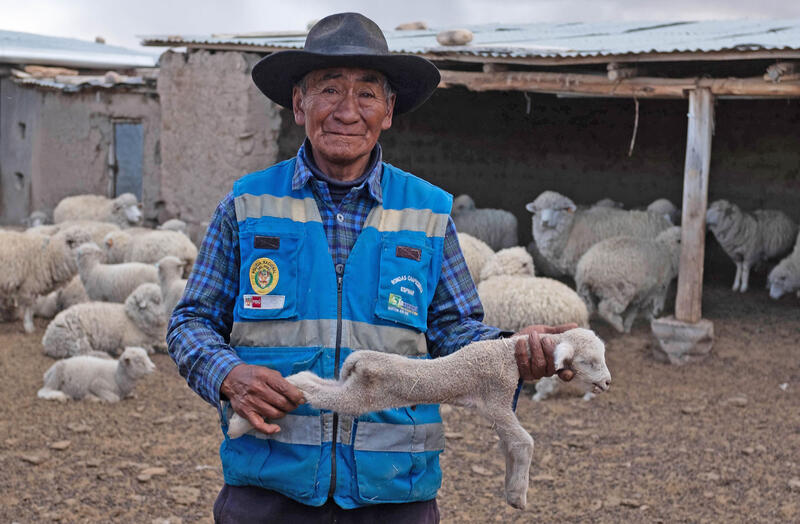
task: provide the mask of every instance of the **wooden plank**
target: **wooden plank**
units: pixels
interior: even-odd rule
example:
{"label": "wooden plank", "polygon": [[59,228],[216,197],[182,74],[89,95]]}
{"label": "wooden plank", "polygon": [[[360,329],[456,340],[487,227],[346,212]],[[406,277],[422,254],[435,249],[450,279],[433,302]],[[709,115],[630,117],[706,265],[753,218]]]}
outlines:
{"label": "wooden plank", "polygon": [[673,78],[639,77],[610,81],[606,75],[541,72],[524,72],[514,71],[485,73],[442,70],[440,87],[464,86],[473,91],[520,91],[554,93],[566,93],[597,96],[648,98],[686,98],[687,92],[700,88],[709,88],[714,95],[732,96],[787,97],[800,97],[800,82],[788,82],[772,83],[764,82],[763,77],[745,78]]}
{"label": "wooden plank", "polygon": [[683,191],[681,252],[675,313],[676,320],[692,323],[700,321],[702,314],[702,290],[706,227],[705,218],[707,207],[707,200],[714,115],[713,110],[714,98],[710,89],[702,88],[689,92],[688,128]]}

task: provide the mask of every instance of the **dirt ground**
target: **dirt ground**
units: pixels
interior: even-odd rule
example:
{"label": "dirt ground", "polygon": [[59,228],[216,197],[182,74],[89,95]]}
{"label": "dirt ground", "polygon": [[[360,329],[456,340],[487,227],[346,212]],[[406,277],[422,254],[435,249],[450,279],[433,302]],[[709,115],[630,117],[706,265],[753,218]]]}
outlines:
{"label": "dirt ground", "polygon": [[[607,342],[607,360],[614,380],[610,391],[587,403],[568,393],[537,404],[523,394],[516,413],[536,440],[527,509],[519,512],[505,505],[502,487],[503,466],[493,431],[470,410],[444,408],[448,440],[442,463],[445,474],[439,500],[443,522],[800,522],[800,303],[795,296],[772,302],[763,289],[753,289],[742,298],[719,284],[706,288],[704,316],[714,321],[717,337],[712,356],[704,362],[677,368],[656,362],[650,354],[654,341],[646,322],[637,323],[631,335],[618,335],[599,322],[592,325]],[[63,404],[36,399],[43,373],[53,361],[42,354],[40,343],[46,321],[37,321],[37,333],[25,336],[19,324],[0,324],[0,393],[5,400],[0,409],[0,522],[67,522],[176,523],[211,522],[211,508],[222,481],[217,450],[220,438],[215,410],[190,391],[167,355],[154,355],[157,371],[138,387],[135,397],[114,405],[74,402]]]}

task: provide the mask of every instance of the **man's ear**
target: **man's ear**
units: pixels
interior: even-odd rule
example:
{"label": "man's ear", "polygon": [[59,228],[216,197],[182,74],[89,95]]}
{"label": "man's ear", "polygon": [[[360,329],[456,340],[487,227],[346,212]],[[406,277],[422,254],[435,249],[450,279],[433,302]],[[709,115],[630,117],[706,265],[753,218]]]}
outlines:
{"label": "man's ear", "polygon": [[572,361],[574,357],[575,349],[573,345],[567,341],[563,341],[558,343],[554,351],[554,363],[556,371],[559,371],[563,369],[572,369]]}
{"label": "man's ear", "polygon": [[303,107],[302,108],[303,95],[302,91],[299,86],[294,86],[292,93],[292,100],[293,110],[295,122],[297,125],[304,126],[305,124],[305,113]]}
{"label": "man's ear", "polygon": [[396,94],[393,93],[387,100],[387,113],[382,123],[381,129],[385,131],[391,127],[394,107],[396,100]]}

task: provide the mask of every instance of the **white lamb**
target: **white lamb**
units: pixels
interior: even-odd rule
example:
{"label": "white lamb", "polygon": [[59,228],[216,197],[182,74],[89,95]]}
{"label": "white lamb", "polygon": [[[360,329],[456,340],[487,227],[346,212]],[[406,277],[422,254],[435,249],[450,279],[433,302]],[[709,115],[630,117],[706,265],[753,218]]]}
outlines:
{"label": "white lamb", "polygon": [[548,278],[534,276],[533,260],[523,247],[515,247],[498,251],[484,266],[477,289],[485,313],[484,322],[504,330],[517,331],[528,325],[537,324],[556,325],[574,322],[580,326],[588,327],[588,311],[580,297],[570,288],[559,281]]}
{"label": "white lamb", "polygon": [[187,236],[179,232],[167,230],[154,230],[132,236],[125,231],[112,232],[107,235],[104,244],[108,263],[133,262],[141,262],[154,264],[166,256],[175,256],[185,263],[185,272],[190,271],[198,252],[197,248]]}
{"label": "white lamb", "polygon": [[484,242],[466,233],[458,233],[458,240],[469,272],[475,284],[480,283],[480,274],[483,267],[488,260],[495,252]]}
{"label": "white lamb", "polygon": [[665,198],[661,198],[654,201],[646,207],[647,211],[653,213],[663,215],[672,225],[679,225],[681,221],[681,210],[669,200]]}
{"label": "white lamb", "polygon": [[595,207],[588,209],[578,209],[572,200],[554,191],[545,191],[534,200],[526,205],[526,209],[533,214],[533,236],[537,246],[542,255],[562,273],[573,276],[581,256],[594,244],[607,238],[623,235],[647,238],[652,238],[672,225],[662,216],[643,211],[629,211],[611,208]]}
{"label": "white lamb", "polygon": [[99,195],[89,194],[78,195],[64,198],[58,203],[53,212],[53,220],[55,224],[68,220],[91,220],[115,223],[120,227],[124,228],[140,224],[142,220],[141,204],[137,200],[136,196],[130,193],[125,193],[113,199]]}
{"label": "white lamb", "polygon": [[156,230],[169,230],[187,234],[187,223],[180,219],[174,218],[168,220],[161,224],[157,226]]}
{"label": "white lamb", "polygon": [[102,244],[103,240],[109,232],[121,230],[118,225],[108,222],[104,222],[92,220],[68,220],[58,224],[44,225],[27,229],[25,233],[39,233],[50,236],[65,228],[74,226],[79,227],[89,233],[91,237],[91,241],[99,245]]}
{"label": "white lamb", "polygon": [[767,285],[769,289],[770,298],[778,299],[785,294],[797,291],[798,298],[800,296],[800,233],[798,236],[793,251],[769,272]]}
{"label": "white lamb", "polygon": [[87,354],[94,351],[116,355],[126,346],[143,346],[149,351],[163,347],[166,334],[166,323],[160,289],[157,284],[147,283],[139,286],[126,300],[124,304],[100,302],[92,302],[75,305],[59,313],[48,325],[42,340],[44,354],[57,358]]}
{"label": "white lamb", "polygon": [[115,264],[104,264],[105,253],[95,243],[87,243],[79,247],[77,254],[77,259],[79,274],[85,290],[90,300],[105,302],[124,302],[131,293],[140,285],[146,283],[159,283],[158,270],[154,265],[137,262],[131,262]]}
{"label": "white lamb", "polygon": [[736,274],[732,290],[743,292],[747,291],[750,271],[751,267],[767,260],[785,255],[791,250],[798,232],[798,226],[783,211],[773,210],[757,210],[751,213],[743,213],[738,206],[725,200],[717,200],[710,205],[707,211],[706,220],[708,226],[725,252],[736,264]]}
{"label": "white lamb", "polygon": [[517,228],[518,230],[517,218],[511,213],[503,209],[476,208],[474,200],[468,195],[462,194],[454,199],[451,215],[458,232],[467,233],[485,242],[491,249],[496,250],[514,246],[518,244]]}
{"label": "white lamb", "polygon": [[7,231],[0,231],[0,269],[0,295],[23,310],[23,324],[25,332],[30,333],[34,331],[33,316],[33,306],[38,295],[46,295],[71,279],[77,272],[75,254],[79,245],[90,240],[89,234],[80,228],[72,227],[59,232],[51,237],[42,235]]}
{"label": "white lamb", "polygon": [[140,347],[126,347],[118,360],[86,355],[72,357],[60,360],[52,365],[44,374],[44,386],[38,391],[37,396],[42,399],[62,401],[83,399],[110,402],[116,402],[131,395],[137,381],[155,370],[155,366],[149,358],[145,350]]}
{"label": "white lamb", "polygon": [[173,310],[182,296],[187,283],[187,279],[182,279],[184,264],[181,260],[173,256],[168,256],[161,259],[156,265],[158,273],[160,287],[164,303],[164,307],[167,319],[171,316]]}
{"label": "white lamb", "polygon": [[591,313],[595,312],[619,332],[629,333],[635,319],[643,311],[648,319],[658,317],[663,310],[669,285],[678,274],[681,249],[681,229],[677,225],[658,235],[655,239],[650,239],[622,236],[609,238],[592,246],[579,261],[575,278],[577,291]]}
{"label": "white lamb", "polygon": [[69,282],[69,283],[46,295],[37,297],[34,308],[34,315],[43,318],[52,318],[59,312],[64,310],[73,305],[90,301],[79,275],[75,275]]}
{"label": "white lamb", "polygon": [[[480,414],[490,421],[500,438],[500,447],[506,459],[505,493],[507,502],[515,508],[525,508],[530,464],[533,453],[533,439],[516,418],[512,406],[519,379],[514,350],[516,338],[474,342],[447,356],[434,359],[413,359],[394,354],[365,350],[353,352],[343,364],[339,380],[326,380],[306,371],[286,378],[302,391],[306,400],[314,407],[354,415],[392,408],[432,403],[443,403],[477,408]],[[605,345],[591,330],[574,329],[558,335],[541,335],[556,342],[555,365],[558,370],[571,369],[575,372],[573,382],[589,389],[604,391],[610,387],[611,376],[605,362]],[[253,429],[245,418],[235,414],[231,417],[227,430],[228,438],[236,438]]]}

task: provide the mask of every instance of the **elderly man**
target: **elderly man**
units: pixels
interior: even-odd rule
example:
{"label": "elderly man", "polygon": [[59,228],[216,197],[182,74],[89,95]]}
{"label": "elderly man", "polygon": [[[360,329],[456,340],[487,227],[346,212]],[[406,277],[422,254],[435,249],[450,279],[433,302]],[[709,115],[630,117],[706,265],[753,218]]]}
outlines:
{"label": "elderly man", "polygon": [[[435,497],[442,480],[438,457],[445,443],[438,405],[415,406],[352,417],[319,411],[303,403],[303,394],[282,377],[308,369],[323,377],[336,377],[349,352],[368,349],[435,358],[454,352],[471,341],[502,336],[499,330],[481,323],[483,311],[459,247],[450,213],[452,197],[440,189],[382,161],[379,133],[390,128],[394,115],[414,110],[428,98],[440,81],[436,66],[419,57],[390,55],[382,32],[372,21],[353,12],[328,16],[310,29],[304,50],[281,51],[263,58],[252,71],[254,82],[274,102],[293,109],[296,124],[304,126],[307,136],[296,157],[239,179],[214,213],[183,297],[173,314],[167,338],[171,355],[192,389],[219,409],[224,433],[233,410],[248,419],[256,430],[237,439],[226,438],[220,448],[225,484],[213,508],[217,522],[439,522]],[[521,377],[530,379],[553,374],[552,347],[544,347],[536,334],[557,328],[531,326],[529,340],[516,346]]]}

